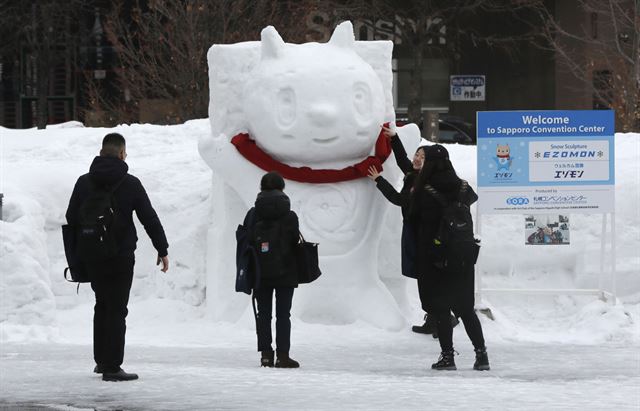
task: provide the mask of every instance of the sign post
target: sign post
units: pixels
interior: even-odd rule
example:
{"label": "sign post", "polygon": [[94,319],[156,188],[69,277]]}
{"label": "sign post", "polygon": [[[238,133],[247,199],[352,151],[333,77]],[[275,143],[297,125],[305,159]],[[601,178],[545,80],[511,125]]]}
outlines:
{"label": "sign post", "polygon": [[479,200],[477,210],[477,232],[481,233],[481,214],[563,214],[578,213],[603,215],[603,232],[601,238],[601,276],[604,269],[603,265],[606,240],[606,214],[611,216],[612,291],[608,293],[603,290],[603,282],[600,278],[598,290],[527,290],[483,289],[481,285],[481,270],[478,269],[477,293],[506,291],[511,292],[546,293],[597,294],[604,298],[607,294],[615,296],[615,213],[614,112],[609,110],[591,111],[525,111],[477,112],[477,171]]}

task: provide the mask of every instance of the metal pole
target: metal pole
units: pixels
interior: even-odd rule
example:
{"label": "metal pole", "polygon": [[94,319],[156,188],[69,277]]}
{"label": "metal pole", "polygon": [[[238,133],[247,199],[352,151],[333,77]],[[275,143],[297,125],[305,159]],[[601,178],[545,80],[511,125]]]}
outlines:
{"label": "metal pole", "polygon": [[[478,259],[478,261],[475,267],[475,278],[474,289],[476,297],[476,301],[478,302],[482,300],[481,289],[482,289],[481,285],[482,281],[482,271],[480,261],[482,260]],[[476,210],[476,232],[478,236],[481,236],[481,215],[479,211],[479,206]],[[481,245],[482,248],[482,242]]]}
{"label": "metal pole", "polygon": [[3,218],[2,212],[3,204],[3,193],[0,193],[0,222]]}
{"label": "metal pole", "polygon": [[604,265],[606,242],[606,234],[607,218],[607,214],[603,212],[602,219],[601,244],[600,257],[600,268],[598,276],[598,288],[602,291],[604,288],[603,280],[604,272]]}
{"label": "metal pole", "polygon": [[614,303],[616,299],[617,293],[617,284],[616,261],[616,240],[615,217],[615,212],[612,212],[611,215],[611,261],[612,291]]}

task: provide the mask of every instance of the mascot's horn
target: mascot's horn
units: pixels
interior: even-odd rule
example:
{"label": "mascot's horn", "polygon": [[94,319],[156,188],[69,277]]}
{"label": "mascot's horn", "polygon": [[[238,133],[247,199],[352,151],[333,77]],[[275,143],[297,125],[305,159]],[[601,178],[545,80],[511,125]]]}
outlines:
{"label": "mascot's horn", "polygon": [[339,47],[353,49],[355,44],[355,40],[352,23],[350,21],[346,21],[339,24],[335,29],[328,43]]}
{"label": "mascot's horn", "polygon": [[268,26],[261,31],[261,60],[270,59],[275,59],[283,56],[285,44],[283,40],[279,34],[273,26]]}

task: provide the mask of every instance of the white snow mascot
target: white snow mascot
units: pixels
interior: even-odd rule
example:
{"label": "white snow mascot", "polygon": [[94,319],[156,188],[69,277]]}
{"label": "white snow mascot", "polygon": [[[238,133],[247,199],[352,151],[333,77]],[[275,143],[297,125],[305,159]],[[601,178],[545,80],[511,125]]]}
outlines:
{"label": "white snow mascot", "polygon": [[[378,252],[385,221],[386,201],[366,175],[367,166],[384,164],[384,174],[393,182],[399,178],[393,155],[389,155],[388,144],[380,133],[382,124],[393,120],[391,53],[393,44],[388,41],[355,42],[351,22],[344,22],[337,27],[328,43],[286,44],[272,26],[266,27],[261,34],[261,41],[212,46],[209,51],[211,136],[200,141],[199,152],[213,171],[212,210],[207,242],[207,303],[209,311],[215,319],[237,320],[248,306],[248,298],[234,292],[235,270],[235,229],[255,200],[261,176],[268,171],[277,170],[284,176],[292,208],[299,215],[301,231],[307,240],[319,243],[321,277],[313,284],[301,286],[296,293],[293,314],[304,321],[334,324],[346,324],[360,320],[389,329],[401,329],[406,323],[400,308],[403,304],[404,282],[380,281],[386,277],[378,273]],[[408,151],[416,148],[420,141],[417,127],[406,127],[401,135]],[[399,277],[399,268],[386,276]]]}

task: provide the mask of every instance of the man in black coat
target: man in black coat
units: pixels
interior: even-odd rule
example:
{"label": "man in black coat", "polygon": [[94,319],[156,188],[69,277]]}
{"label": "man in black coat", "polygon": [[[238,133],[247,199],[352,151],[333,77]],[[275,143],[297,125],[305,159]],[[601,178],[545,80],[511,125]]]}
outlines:
{"label": "man in black coat", "polygon": [[103,374],[103,381],[121,381],[138,379],[137,374],[127,373],[120,367],[123,362],[125,340],[127,308],[133,275],[137,237],[132,215],[134,210],[158,253],[157,264],[162,264],[161,271],[166,272],[169,265],[167,240],[161,223],[139,179],[129,174],[125,160],[127,156],[125,138],[119,134],[113,133],[104,136],[100,155],[94,159],[87,174],[80,176],[75,185],[66,214],[67,223],[71,226],[78,226],[80,209],[93,190],[110,190],[115,188],[113,195],[117,216],[111,228],[116,245],[115,256],[104,261],[88,263],[85,259],[84,268],[88,273],[96,299],[94,310],[93,341],[94,357],[96,364],[94,372]]}

